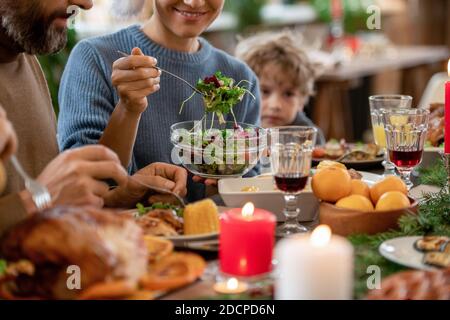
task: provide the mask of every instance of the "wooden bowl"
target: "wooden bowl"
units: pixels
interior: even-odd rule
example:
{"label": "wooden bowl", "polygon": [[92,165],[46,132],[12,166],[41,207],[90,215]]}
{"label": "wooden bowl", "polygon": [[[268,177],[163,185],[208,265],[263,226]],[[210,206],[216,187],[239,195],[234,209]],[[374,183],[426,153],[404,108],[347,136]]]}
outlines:
{"label": "wooden bowl", "polygon": [[348,236],[352,234],[368,234],[370,235],[387,231],[391,229],[398,229],[398,219],[405,214],[412,213],[416,214],[417,212],[418,202],[410,197],[410,207],[396,210],[386,211],[382,211],[364,212],[336,207],[333,203],[321,202],[320,207],[320,224],[325,224],[329,226],[334,234],[344,236]]}

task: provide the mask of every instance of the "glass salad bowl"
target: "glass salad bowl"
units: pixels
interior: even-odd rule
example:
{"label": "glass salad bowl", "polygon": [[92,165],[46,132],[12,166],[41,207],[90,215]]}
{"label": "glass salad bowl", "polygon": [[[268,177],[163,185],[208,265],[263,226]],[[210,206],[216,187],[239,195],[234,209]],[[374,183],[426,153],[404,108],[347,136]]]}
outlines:
{"label": "glass salad bowl", "polygon": [[174,146],[172,153],[172,161],[177,164],[181,164],[185,168],[193,174],[204,178],[217,179],[236,177],[241,177],[247,173],[255,167],[263,154],[267,146],[267,131],[257,126],[243,123],[228,122],[222,123],[218,121],[188,121],[175,124],[171,126],[171,141]]}

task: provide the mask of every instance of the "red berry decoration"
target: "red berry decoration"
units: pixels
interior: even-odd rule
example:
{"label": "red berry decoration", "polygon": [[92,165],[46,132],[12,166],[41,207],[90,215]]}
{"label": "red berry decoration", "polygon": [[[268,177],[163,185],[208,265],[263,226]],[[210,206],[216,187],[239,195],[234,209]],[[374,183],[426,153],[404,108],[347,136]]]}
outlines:
{"label": "red berry decoration", "polygon": [[220,88],[221,86],[220,82],[216,76],[214,75],[210,77],[206,77],[204,80],[204,83],[207,84],[214,84],[216,88]]}

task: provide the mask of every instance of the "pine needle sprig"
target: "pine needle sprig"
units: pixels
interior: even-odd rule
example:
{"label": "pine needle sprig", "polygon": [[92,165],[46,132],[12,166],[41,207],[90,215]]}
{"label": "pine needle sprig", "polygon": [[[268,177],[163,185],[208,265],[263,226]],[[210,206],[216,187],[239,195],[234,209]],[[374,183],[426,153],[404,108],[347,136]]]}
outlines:
{"label": "pine needle sprig", "polygon": [[438,186],[439,187],[444,187],[447,181],[447,173],[444,164],[443,160],[439,160],[433,165],[427,168],[419,168],[419,174],[420,172],[419,179],[421,184]]}

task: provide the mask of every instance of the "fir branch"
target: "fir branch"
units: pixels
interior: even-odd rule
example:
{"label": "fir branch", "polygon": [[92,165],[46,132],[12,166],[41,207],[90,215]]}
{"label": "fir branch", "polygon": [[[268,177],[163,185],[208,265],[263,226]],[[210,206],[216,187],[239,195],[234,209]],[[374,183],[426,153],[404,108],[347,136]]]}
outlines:
{"label": "fir branch", "polygon": [[419,171],[420,175],[419,176],[420,182],[421,184],[432,185],[442,187],[444,187],[447,181],[447,173],[445,169],[443,160],[438,160],[434,165],[427,168],[420,168]]}

